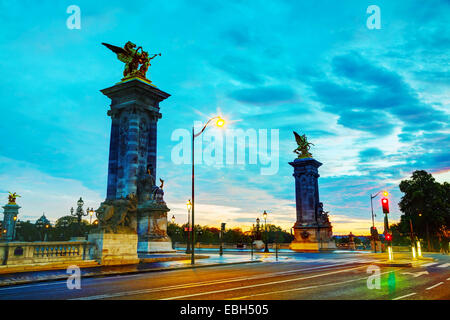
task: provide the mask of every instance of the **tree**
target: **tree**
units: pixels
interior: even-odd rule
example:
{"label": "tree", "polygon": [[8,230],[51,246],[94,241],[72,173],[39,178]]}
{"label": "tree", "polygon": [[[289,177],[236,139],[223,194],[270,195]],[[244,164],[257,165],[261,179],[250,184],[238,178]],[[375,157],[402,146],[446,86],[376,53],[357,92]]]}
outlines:
{"label": "tree", "polygon": [[447,183],[441,184],[435,181],[434,177],[430,174],[423,170],[419,170],[412,173],[411,179],[401,181],[399,188],[404,194],[399,204],[400,210],[404,213],[399,224],[399,229],[404,232],[409,229],[409,222],[411,219],[416,235],[420,238],[426,238],[428,250],[436,249],[436,243],[444,230],[448,230],[450,225],[450,185]]}

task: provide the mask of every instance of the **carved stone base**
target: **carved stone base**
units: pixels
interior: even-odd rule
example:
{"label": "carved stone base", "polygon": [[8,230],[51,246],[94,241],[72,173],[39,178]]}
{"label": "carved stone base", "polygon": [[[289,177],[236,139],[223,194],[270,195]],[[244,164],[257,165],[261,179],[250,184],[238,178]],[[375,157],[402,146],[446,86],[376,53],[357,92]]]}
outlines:
{"label": "carved stone base", "polygon": [[164,203],[156,203],[150,201],[138,206],[138,226],[137,230],[138,236],[138,253],[176,252],[172,247],[172,243],[167,234],[167,212],[171,210]]}
{"label": "carved stone base", "polygon": [[102,265],[108,266],[111,265],[116,265],[139,264],[139,259],[137,253],[137,247],[138,237],[136,233],[111,233],[99,232],[99,233],[88,234],[88,241],[94,243],[90,250],[89,254],[91,259],[94,259]]}
{"label": "carved stone base", "polygon": [[332,231],[331,233],[331,226],[304,226],[300,227],[294,227],[294,235],[295,239],[290,243],[290,249],[295,251],[302,252],[314,252],[330,250],[336,250],[335,242],[331,240]]}

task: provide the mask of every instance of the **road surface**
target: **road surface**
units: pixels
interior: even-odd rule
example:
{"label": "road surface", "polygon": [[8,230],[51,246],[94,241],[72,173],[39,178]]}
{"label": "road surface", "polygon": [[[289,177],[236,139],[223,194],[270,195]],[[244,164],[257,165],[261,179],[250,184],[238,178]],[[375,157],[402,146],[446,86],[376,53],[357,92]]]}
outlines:
{"label": "road surface", "polygon": [[[68,289],[66,281],[49,282],[0,288],[0,299],[79,299],[94,300],[98,299],[175,300],[221,300],[225,299],[240,300],[325,300],[329,299],[348,300],[391,300],[414,299],[425,300],[450,299],[450,257],[437,254],[430,255],[438,261],[419,261],[411,267],[397,267],[375,266],[376,258],[370,254],[296,254],[281,256],[277,262],[272,254],[262,261],[264,262],[168,271],[98,278],[86,278],[81,280],[81,289]],[[377,289],[376,274],[379,270],[380,285]]]}

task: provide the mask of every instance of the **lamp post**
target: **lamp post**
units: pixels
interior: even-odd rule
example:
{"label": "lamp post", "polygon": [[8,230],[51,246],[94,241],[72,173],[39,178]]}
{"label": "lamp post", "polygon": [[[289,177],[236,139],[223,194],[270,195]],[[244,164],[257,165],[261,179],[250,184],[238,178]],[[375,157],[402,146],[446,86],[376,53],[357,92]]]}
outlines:
{"label": "lamp post", "polygon": [[194,207],[195,200],[194,202],[195,196],[194,198],[195,192],[195,188],[194,159],[195,149],[194,142],[195,138],[199,136],[204,132],[206,128],[211,122],[211,121],[216,120],[216,126],[219,127],[223,127],[225,124],[225,120],[219,116],[217,116],[208,120],[202,129],[196,135],[194,131],[194,125],[192,128],[192,178],[192,191],[191,189],[192,194],[191,198],[192,198],[192,240],[191,264],[194,265],[195,263],[195,255],[194,251],[195,237],[195,224],[194,220],[195,214],[194,216],[194,212],[195,205]]}
{"label": "lamp post", "polygon": [[81,197],[80,198],[77,202],[77,208],[75,214],[72,206],[71,210],[70,208],[71,216],[76,216],[77,218],[78,223],[79,227],[79,234],[81,237],[81,225],[82,217],[88,215],[88,212],[84,212],[83,208],[84,202]]}
{"label": "lamp post", "polygon": [[416,250],[415,237],[413,229],[412,219],[412,215],[410,213],[409,215],[410,231],[411,247],[413,259],[414,261],[416,258]]}
{"label": "lamp post", "polygon": [[36,227],[40,230],[40,235],[42,232],[42,228],[44,231],[44,236],[42,240],[42,234],[41,237],[42,241],[47,241],[47,230],[48,230],[50,226],[49,221],[45,218],[45,214],[43,214],[43,216],[39,219],[38,219],[36,223]]}
{"label": "lamp post", "polygon": [[191,253],[190,246],[190,236],[191,232],[190,219],[190,213],[192,208],[192,204],[190,198],[187,203],[188,216],[187,229],[187,235],[186,250],[186,254],[190,254]]}
{"label": "lamp post", "polygon": [[268,246],[268,242],[267,227],[267,212],[264,210],[263,216],[265,224],[265,248],[264,252],[269,252]]}
{"label": "lamp post", "polygon": [[[174,232],[176,236],[177,239],[180,233],[180,231],[177,227]],[[176,249],[176,241],[172,241],[172,247],[175,251]]]}
{"label": "lamp post", "polygon": [[220,249],[219,253],[221,257],[223,254],[223,234],[225,230],[226,223],[221,223],[221,229],[219,234],[220,238]]}
{"label": "lamp post", "polygon": [[[197,231],[196,229],[196,234],[197,238],[201,238],[200,237],[203,233],[202,229],[198,229]],[[198,243],[198,247],[199,249],[201,244],[199,241]]]}
{"label": "lamp post", "polygon": [[[17,221],[16,221],[15,225],[14,234],[13,241],[17,240],[18,236],[17,235],[18,231],[21,230],[22,226],[22,222],[19,220]],[[18,218],[16,217],[15,217],[16,219]]]}

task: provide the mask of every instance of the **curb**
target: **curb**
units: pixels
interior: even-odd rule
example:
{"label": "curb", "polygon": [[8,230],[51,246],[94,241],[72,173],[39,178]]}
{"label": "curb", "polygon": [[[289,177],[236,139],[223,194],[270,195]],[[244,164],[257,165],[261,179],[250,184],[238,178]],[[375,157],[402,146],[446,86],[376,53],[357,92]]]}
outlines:
{"label": "curb", "polygon": [[434,261],[438,261],[437,259],[429,257],[420,257],[416,260]]}
{"label": "curb", "polygon": [[[156,272],[175,271],[180,270],[202,268],[224,266],[244,264],[253,263],[259,263],[263,260],[254,260],[252,261],[247,261],[224,263],[217,263],[201,265],[187,266],[182,267],[164,268],[150,269],[127,271],[119,272],[115,272],[100,274],[92,274],[82,275],[81,278],[95,278],[110,277],[120,275],[130,275],[135,274]],[[46,282],[66,280],[69,275],[65,275],[54,278],[50,278],[31,280],[23,280],[10,283],[0,283],[0,288],[7,287],[12,287],[26,284],[35,283],[41,283]]]}
{"label": "curb", "polygon": [[374,265],[388,267],[412,267],[412,263],[411,262],[405,263],[394,263],[396,262],[390,263],[386,262],[386,263],[381,262],[379,263],[374,263]]}

